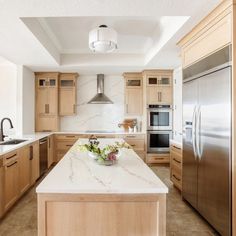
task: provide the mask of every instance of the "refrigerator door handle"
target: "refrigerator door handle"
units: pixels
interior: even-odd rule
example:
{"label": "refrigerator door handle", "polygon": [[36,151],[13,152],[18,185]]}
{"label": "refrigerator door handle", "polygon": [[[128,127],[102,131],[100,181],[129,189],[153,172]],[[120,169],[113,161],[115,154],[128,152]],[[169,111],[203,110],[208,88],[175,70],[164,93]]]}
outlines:
{"label": "refrigerator door handle", "polygon": [[194,154],[195,160],[197,159],[196,144],[196,105],[194,108],[193,114],[192,129],[192,141]]}
{"label": "refrigerator door handle", "polygon": [[200,136],[201,130],[201,106],[199,106],[197,110],[196,121],[196,144],[197,154],[200,162],[202,156],[201,149],[201,134]]}

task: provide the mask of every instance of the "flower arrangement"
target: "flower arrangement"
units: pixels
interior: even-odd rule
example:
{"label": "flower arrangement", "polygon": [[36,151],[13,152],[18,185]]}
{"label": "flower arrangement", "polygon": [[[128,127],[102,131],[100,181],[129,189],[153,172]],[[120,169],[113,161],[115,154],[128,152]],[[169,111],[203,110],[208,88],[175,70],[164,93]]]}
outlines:
{"label": "flower arrangement", "polygon": [[126,143],[124,142],[122,143],[116,142],[112,145],[108,145],[103,148],[100,148],[99,146],[99,142],[96,137],[91,137],[88,144],[80,145],[79,148],[82,151],[87,151],[89,152],[89,156],[93,157],[99,164],[110,165],[115,164],[117,160],[118,154],[119,156],[119,151],[123,148],[128,148],[129,150],[130,146]]}

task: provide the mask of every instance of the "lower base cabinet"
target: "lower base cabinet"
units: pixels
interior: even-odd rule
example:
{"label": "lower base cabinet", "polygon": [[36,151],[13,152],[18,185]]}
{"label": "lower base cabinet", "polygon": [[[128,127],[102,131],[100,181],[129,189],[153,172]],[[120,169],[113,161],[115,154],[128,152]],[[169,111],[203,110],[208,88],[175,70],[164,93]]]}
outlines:
{"label": "lower base cabinet", "polygon": [[172,183],[173,181],[174,186],[178,188],[181,192],[182,188],[182,151],[181,147],[175,144],[171,144],[170,159],[170,176]]}
{"label": "lower base cabinet", "polygon": [[2,217],[8,210],[21,196],[24,193],[34,184],[39,177],[39,143],[38,141],[31,144],[18,149],[17,151],[10,152],[0,157],[0,217]]}
{"label": "lower base cabinet", "polygon": [[3,161],[4,172],[3,175],[3,196],[2,194],[3,200],[3,212],[5,212],[15,203],[19,196],[19,190],[20,192],[19,183],[19,160],[18,153],[16,152],[12,152],[5,155],[4,154]]}
{"label": "lower base cabinet", "polygon": [[30,146],[28,146],[21,148],[18,152],[19,158],[18,156],[19,166],[19,173],[20,171],[19,180],[19,184],[20,194],[23,194],[29,188],[31,184],[30,173],[31,169],[31,165]]}

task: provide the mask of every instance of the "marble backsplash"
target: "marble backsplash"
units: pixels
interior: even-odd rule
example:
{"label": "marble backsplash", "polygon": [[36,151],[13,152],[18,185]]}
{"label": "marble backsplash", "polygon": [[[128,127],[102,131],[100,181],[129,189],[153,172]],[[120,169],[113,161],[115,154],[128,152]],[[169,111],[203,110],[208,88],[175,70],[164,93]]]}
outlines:
{"label": "marble backsplash", "polygon": [[[98,130],[104,130],[121,131],[122,129],[118,128],[118,123],[122,122],[124,118],[124,108],[125,110],[124,101],[124,80],[122,75],[115,75],[105,76],[105,94],[112,100],[114,104],[87,104],[89,100],[95,96],[97,92],[97,80],[96,75],[91,76],[85,75],[87,76],[79,76],[77,83],[77,115],[75,116],[61,117],[60,129],[64,131],[75,131]],[[141,117],[135,117],[139,120]]]}

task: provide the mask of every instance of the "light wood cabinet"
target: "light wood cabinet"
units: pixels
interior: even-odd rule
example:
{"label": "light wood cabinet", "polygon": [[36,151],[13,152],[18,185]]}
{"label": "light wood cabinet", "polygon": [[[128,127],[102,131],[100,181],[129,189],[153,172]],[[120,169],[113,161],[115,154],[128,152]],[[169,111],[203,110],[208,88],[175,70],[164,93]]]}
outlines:
{"label": "light wood cabinet", "polygon": [[170,176],[171,180],[176,187],[180,190],[182,190],[182,150],[180,146],[175,144],[171,144],[170,150],[171,148],[170,155]]}
{"label": "light wood cabinet", "polygon": [[50,135],[48,138],[48,167],[49,169],[52,164],[53,164],[54,160],[54,135]]}
{"label": "light wood cabinet", "polygon": [[170,163],[170,154],[168,153],[159,153],[161,154],[153,153],[147,153],[146,158],[146,163],[151,164],[166,164]]}
{"label": "light wood cabinet", "polygon": [[28,189],[31,185],[31,160],[33,157],[33,151],[29,151],[31,150],[30,146],[26,146],[18,150],[19,171],[20,175],[19,176],[19,184],[20,194],[22,194],[26,191],[28,190]]}
{"label": "light wood cabinet", "polygon": [[77,85],[77,80],[78,74],[76,73],[61,73],[59,77],[59,115],[62,116],[66,116],[75,115],[76,113],[77,95],[76,97]]}
{"label": "light wood cabinet", "polygon": [[146,101],[147,105],[151,104],[170,105],[173,103],[173,71],[171,70],[144,70],[143,72],[143,76],[146,83]]}
{"label": "light wood cabinet", "polygon": [[36,131],[57,131],[58,129],[59,124],[58,109],[58,79],[59,73],[49,72],[37,72],[36,74],[35,72],[36,80],[36,113],[35,111],[36,117]]}
{"label": "light wood cabinet", "polygon": [[142,115],[143,113],[143,84],[142,73],[125,73],[123,74],[125,81],[125,114],[128,115]]}
{"label": "light wood cabinet", "polygon": [[37,141],[30,145],[30,180],[32,186],[40,176],[40,168],[39,151],[39,141]]}
{"label": "light wood cabinet", "polygon": [[61,160],[61,159],[68,151],[74,144],[79,138],[79,135],[67,134],[69,135],[63,134],[64,135],[56,134],[54,139],[55,143],[55,161],[57,162]]}
{"label": "light wood cabinet", "polygon": [[126,134],[128,135],[123,135],[118,138],[122,138],[129,144],[139,157],[144,161],[146,160],[146,154],[145,135],[143,134]]}
{"label": "light wood cabinet", "polygon": [[222,4],[221,4],[205,18],[189,33],[183,38],[182,38],[178,44],[181,48],[182,65],[184,69],[185,68],[208,56],[213,53],[222,48],[230,44],[232,40],[232,8],[230,8],[231,2],[229,1],[222,1]]}
{"label": "light wood cabinet", "polygon": [[3,176],[3,211],[5,212],[15,203],[19,196],[19,190],[20,192],[19,185],[19,169],[18,156],[16,151],[7,154],[3,156],[4,173]]}
{"label": "light wood cabinet", "polygon": [[172,104],[173,101],[172,96],[172,87],[159,87],[153,86],[155,87],[147,87],[147,104]]}

